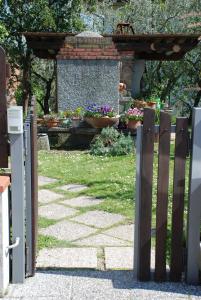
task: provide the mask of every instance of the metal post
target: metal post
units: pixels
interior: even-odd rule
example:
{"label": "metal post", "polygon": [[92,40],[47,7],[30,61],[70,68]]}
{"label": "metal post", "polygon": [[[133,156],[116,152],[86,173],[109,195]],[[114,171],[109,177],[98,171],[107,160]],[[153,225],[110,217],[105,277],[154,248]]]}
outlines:
{"label": "metal post", "polygon": [[32,268],[32,259],[33,261],[32,255],[33,257],[32,248],[32,207],[31,186],[31,149],[30,128],[30,119],[27,119],[24,126],[25,138],[25,196],[26,202],[25,200],[26,206],[26,275],[29,276],[33,275]]}
{"label": "metal post", "polygon": [[193,111],[192,136],[192,152],[191,159],[190,178],[189,182],[190,186],[189,191],[189,203],[188,216],[187,239],[187,270],[186,279],[189,284],[199,284],[199,275],[200,253],[200,232],[201,210],[201,140],[200,136],[201,130],[201,108],[194,108]]}
{"label": "metal post", "polygon": [[139,229],[140,209],[140,205],[141,201],[140,197],[141,179],[140,181],[141,175],[141,159],[142,139],[142,126],[139,126],[137,129],[136,151],[136,181],[135,185],[136,189],[135,194],[135,217],[134,244],[134,278],[138,280],[139,268]]}
{"label": "metal post", "polygon": [[11,159],[12,181],[12,240],[14,244],[17,238],[19,238],[19,246],[12,250],[12,283],[23,283],[25,278],[25,230],[24,226],[25,222],[24,209],[24,153],[23,132],[18,134],[10,134],[11,154]]}

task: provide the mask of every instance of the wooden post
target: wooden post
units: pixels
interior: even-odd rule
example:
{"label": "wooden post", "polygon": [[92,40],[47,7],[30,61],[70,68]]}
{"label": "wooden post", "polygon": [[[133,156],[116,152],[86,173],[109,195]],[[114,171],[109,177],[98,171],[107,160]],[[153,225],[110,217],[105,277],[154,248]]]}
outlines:
{"label": "wooden post", "polygon": [[0,168],[7,168],[8,166],[8,153],[7,132],[7,108],[6,89],[6,73],[7,75],[6,68],[6,57],[4,49],[0,46]]}
{"label": "wooden post", "polygon": [[172,229],[171,252],[170,277],[171,281],[180,281],[182,273],[183,265],[183,221],[184,207],[185,185],[185,170],[186,158],[188,150],[188,118],[177,118],[176,125],[176,132],[175,151],[174,174],[173,194],[172,215]]}
{"label": "wooden post", "polygon": [[167,113],[161,112],[160,116],[159,139],[159,148],[158,171],[157,199],[156,216],[156,241],[155,264],[155,281],[164,281],[166,278],[166,249],[167,227],[167,218],[168,198],[169,176],[170,137],[171,131],[171,116]]}
{"label": "wooden post", "polygon": [[143,133],[142,140],[142,148],[141,173],[140,196],[140,203],[139,226],[139,280],[145,281],[150,280],[150,268],[151,246],[151,226],[152,204],[152,190],[153,168],[154,146],[154,140],[155,124],[154,126],[155,118],[155,110],[147,108],[144,111]]}

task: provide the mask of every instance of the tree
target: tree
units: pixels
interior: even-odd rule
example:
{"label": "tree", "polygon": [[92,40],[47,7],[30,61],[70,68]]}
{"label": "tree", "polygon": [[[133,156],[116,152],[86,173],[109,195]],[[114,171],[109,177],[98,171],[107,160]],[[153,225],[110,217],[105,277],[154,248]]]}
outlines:
{"label": "tree", "polygon": [[[98,7],[96,12],[105,22],[95,19],[92,26],[103,32],[107,31],[114,32],[118,22],[128,22],[133,26],[135,33],[159,33],[194,32],[200,28],[201,13],[200,8],[200,0],[191,0],[187,1],[173,0],[130,0],[113,10],[113,1],[105,0]],[[143,77],[144,82],[143,97],[150,98],[157,95],[164,101],[168,100],[175,104],[180,109],[181,113],[190,113],[192,106],[200,105],[201,95],[201,90],[196,90],[190,93],[184,89],[187,86],[201,86],[201,58],[200,47],[198,47],[187,54],[185,58],[179,61],[172,62],[160,61],[146,61],[146,71]],[[197,26],[191,26],[192,24]]]}
{"label": "tree", "polygon": [[92,0],[85,1],[77,0],[72,0],[68,1],[64,0],[39,0],[35,1],[13,0],[5,0],[0,2],[0,21],[4,26],[8,33],[8,35],[4,40],[4,44],[8,52],[12,68],[16,68],[21,70],[21,80],[22,102],[25,111],[27,110],[29,97],[32,93],[31,74],[31,65],[34,59],[31,50],[27,48],[25,40],[21,32],[30,31],[49,31],[47,32],[56,31],[68,31],[70,32],[84,30],[84,25],[80,15],[84,5],[86,10],[93,9],[93,4],[96,2]]}

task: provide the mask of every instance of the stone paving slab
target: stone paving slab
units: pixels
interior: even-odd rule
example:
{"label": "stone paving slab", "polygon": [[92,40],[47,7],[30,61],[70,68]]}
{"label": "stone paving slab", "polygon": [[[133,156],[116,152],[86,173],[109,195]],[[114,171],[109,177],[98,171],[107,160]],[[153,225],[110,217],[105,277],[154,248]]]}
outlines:
{"label": "stone paving slab", "polygon": [[57,182],[59,180],[51,178],[43,176],[38,176],[38,185],[41,186]]}
{"label": "stone paving slab", "polygon": [[92,246],[127,246],[128,244],[128,242],[112,237],[103,234],[100,234],[85,238],[78,241],[76,241],[73,243],[77,245]]}
{"label": "stone paving slab", "polygon": [[85,225],[78,224],[64,220],[64,221],[59,222],[46,228],[43,228],[39,230],[40,233],[44,235],[52,236],[60,240],[72,241],[78,239],[83,238],[91,234],[96,232],[96,229],[90,227]]}
{"label": "stone paving slab", "polygon": [[128,224],[130,225],[122,225],[112,228],[108,230],[104,231],[104,235],[105,234],[118,238],[126,240],[133,242],[134,240],[134,225],[132,224]]}
{"label": "stone paving slab", "polygon": [[72,216],[79,212],[79,211],[73,208],[66,207],[62,205],[56,204],[53,203],[48,205],[42,206],[39,207],[39,215],[46,218],[57,220],[65,217]]}
{"label": "stone paving slab", "polygon": [[114,224],[124,220],[126,218],[121,215],[106,212],[97,210],[95,211],[90,211],[74,218],[72,220],[89,225],[94,226],[98,228],[105,228],[114,225]]}
{"label": "stone paving slab", "polygon": [[38,257],[37,258],[37,267],[47,267],[68,268],[97,268],[97,249],[95,248],[54,248],[52,249],[42,249],[39,253]]}
{"label": "stone paving slab", "polygon": [[40,203],[49,203],[56,200],[63,198],[63,195],[50,191],[50,190],[43,189],[38,191],[38,199]]}
{"label": "stone paving slab", "polygon": [[48,271],[37,271],[35,277],[27,278],[24,285],[20,284],[10,285],[9,292],[5,299],[10,300],[18,299],[23,300],[58,300],[62,299],[81,300],[140,300],[161,300],[159,299],[166,300],[179,300],[184,299],[188,300],[197,299],[201,299],[201,290],[200,286],[191,286],[180,283],[172,283],[168,282],[164,283],[144,282],[138,282],[133,279],[133,271],[99,271],[85,270],[67,271],[61,270],[57,271],[46,270]]}
{"label": "stone paving slab", "polygon": [[79,196],[81,197],[71,198],[73,199],[68,199],[62,202],[62,204],[71,205],[69,206],[78,207],[88,207],[100,204],[100,203],[104,201],[96,198],[95,198],[87,196]]}
{"label": "stone paving slab", "polygon": [[133,268],[133,247],[107,247],[104,249],[105,255],[105,261],[106,269],[120,269],[127,270],[125,269],[132,270]]}
{"label": "stone paving slab", "polygon": [[69,184],[67,185],[62,186],[57,188],[64,191],[75,192],[79,192],[84,190],[88,188],[86,185],[76,184]]}

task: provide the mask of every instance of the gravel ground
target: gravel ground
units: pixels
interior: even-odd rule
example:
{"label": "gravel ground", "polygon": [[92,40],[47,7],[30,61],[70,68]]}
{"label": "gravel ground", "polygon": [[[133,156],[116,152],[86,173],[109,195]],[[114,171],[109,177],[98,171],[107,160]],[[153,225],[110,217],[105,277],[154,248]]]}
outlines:
{"label": "gravel ground", "polygon": [[197,285],[197,287],[179,283],[166,283],[160,284],[152,282],[136,282],[133,278],[133,273],[130,271],[98,271],[76,270],[77,271],[46,270],[40,271],[38,270],[35,277],[26,279],[25,285],[11,285],[8,294],[5,298],[11,300],[15,299],[26,300],[58,299],[77,300],[117,300],[146,299],[150,300],[161,299],[172,299],[176,300],[187,299],[201,299],[201,287]]}

